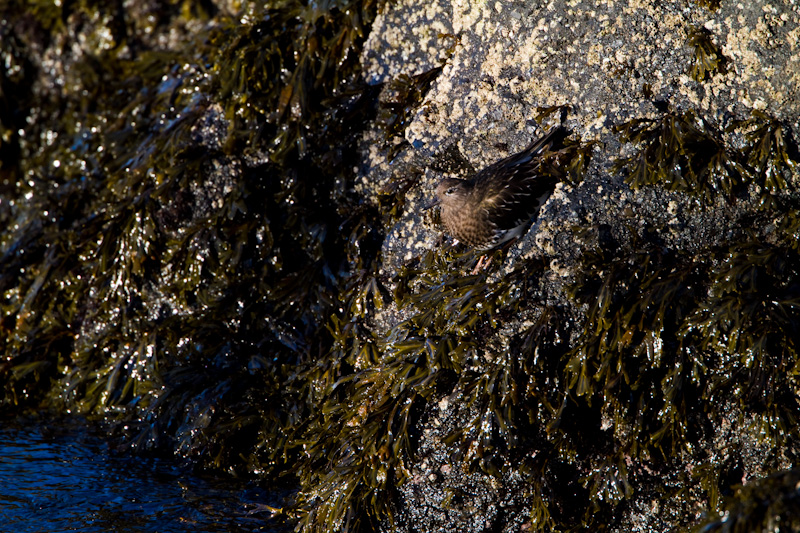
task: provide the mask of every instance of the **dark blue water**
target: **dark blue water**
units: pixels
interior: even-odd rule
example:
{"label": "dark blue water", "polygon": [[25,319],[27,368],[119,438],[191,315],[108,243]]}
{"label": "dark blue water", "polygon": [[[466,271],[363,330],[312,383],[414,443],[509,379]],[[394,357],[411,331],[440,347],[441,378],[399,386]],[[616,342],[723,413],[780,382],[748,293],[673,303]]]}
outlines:
{"label": "dark blue water", "polygon": [[288,527],[280,527],[267,506],[280,507],[285,493],[271,494],[251,484],[209,477],[199,477],[169,461],[115,453],[108,449],[107,442],[85,424],[60,422],[55,426],[39,423],[0,427],[0,533],[115,532],[276,532],[289,531]]}

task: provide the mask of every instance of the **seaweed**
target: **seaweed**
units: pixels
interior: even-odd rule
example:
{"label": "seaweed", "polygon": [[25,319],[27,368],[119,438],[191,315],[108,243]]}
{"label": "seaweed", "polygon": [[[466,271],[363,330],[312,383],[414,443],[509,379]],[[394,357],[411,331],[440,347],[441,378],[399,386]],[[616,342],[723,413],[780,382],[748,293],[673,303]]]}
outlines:
{"label": "seaweed", "polygon": [[352,293],[348,319],[335,318],[331,327],[338,339],[329,358],[357,363],[359,370],[334,382],[324,383],[326,397],[322,404],[320,418],[310,420],[304,432],[308,455],[298,470],[305,490],[300,493],[298,506],[302,511],[300,524],[307,531],[359,531],[392,515],[391,489],[409,477],[408,466],[413,459],[413,433],[422,405],[433,396],[442,383],[450,383],[476,355],[469,329],[492,320],[492,300],[502,298],[507,286],[493,287],[480,280],[481,276],[460,277],[461,269],[475,254],[463,254],[459,257],[428,252],[421,262],[426,269],[409,269],[399,276],[411,278],[418,289],[400,292],[400,305],[413,305],[420,311],[391,330],[382,341],[357,325],[363,318],[360,293]]}
{"label": "seaweed", "polygon": [[[219,470],[279,475],[293,463],[301,444],[289,439],[300,418],[314,405],[313,379],[301,380],[319,370],[315,355],[328,349],[331,339],[325,325],[345,285],[356,285],[356,273],[374,270],[379,239],[373,209],[351,195],[354,141],[376,108],[376,91],[357,84],[357,50],[376,8],[371,2],[340,2],[325,9],[293,3],[267,10],[251,4],[243,19],[205,11],[201,4],[172,5],[157,14],[174,25],[217,18],[183,46],[166,50],[148,49],[141,34],[113,33],[114,47],[86,39],[85,57],[68,72],[67,91],[55,95],[39,94],[44,111],[34,107],[19,145],[19,175],[30,176],[9,190],[13,211],[4,220],[18,220],[17,229],[2,235],[2,314],[4,359],[3,408],[16,411],[41,405],[53,411],[86,413],[118,423],[130,449],[143,452],[168,449]],[[41,26],[67,39],[76,33],[101,31],[86,20],[100,20],[135,32],[152,27],[116,5],[76,2],[57,7],[43,3],[29,15]],[[297,53],[260,46],[290,27],[295,32]],[[276,64],[285,77],[268,75]]]}
{"label": "seaweed", "polygon": [[402,137],[413,116],[417,111],[431,85],[441,72],[443,67],[436,67],[415,76],[400,74],[389,82],[380,100],[379,113],[376,121],[377,125],[383,132],[383,140],[384,148],[388,148],[388,154],[387,158],[390,162],[409,143]]}
{"label": "seaweed", "polygon": [[632,154],[619,158],[614,165],[615,171],[626,171],[626,181],[634,187],[660,185],[672,191],[682,191],[697,197],[704,205],[711,205],[720,197],[730,202],[742,195],[748,186],[756,186],[760,195],[762,206],[767,209],[774,205],[775,196],[792,190],[793,184],[786,178],[797,168],[797,162],[780,123],[756,111],[750,119],[732,122],[725,133],[744,135],[746,140],[743,146],[737,147],[732,140],[727,140],[720,128],[691,111],[681,112],[673,110],[656,119],[635,119],[614,127],[623,141],[639,145]]}
{"label": "seaweed", "polygon": [[692,112],[674,113],[665,114],[661,119],[636,119],[615,128],[621,135],[623,141],[641,144],[641,149],[615,163],[615,170],[628,170],[626,181],[635,187],[662,184],[670,190],[685,191],[697,196],[705,203],[712,203],[719,194],[729,197],[737,193],[742,185],[742,169],[737,161],[731,159],[722,142],[719,132],[705,120],[697,118]]}
{"label": "seaweed", "polygon": [[738,486],[734,494],[726,498],[722,508],[722,514],[712,513],[703,520],[693,531],[706,533],[718,532],[787,530],[791,531],[800,528],[800,502],[798,502],[797,487],[800,482],[800,475],[797,470],[789,470],[773,474],[763,479],[753,480],[746,484]]}
{"label": "seaweed", "polygon": [[752,423],[758,426],[758,433],[773,446],[782,446],[791,433],[798,416],[800,406],[794,396],[795,376],[798,366],[798,349],[793,331],[800,325],[800,258],[795,251],[783,246],[767,245],[755,240],[732,246],[710,272],[709,296],[688,316],[681,332],[682,343],[722,356],[718,370],[706,363],[700,362],[709,380],[704,396],[710,400],[721,397],[732,398],[755,415]]}
{"label": "seaweed", "polygon": [[698,396],[701,384],[692,378],[697,370],[679,350],[678,328],[702,295],[705,275],[702,265],[687,257],[662,253],[656,249],[645,247],[628,255],[609,257],[601,252],[587,253],[581,271],[587,273],[578,278],[572,290],[574,297],[588,305],[587,319],[580,340],[567,356],[566,375],[569,387],[590,405],[598,401],[618,444],[629,456],[644,459],[659,453],[664,457],[672,456],[686,444],[688,427],[685,419],[688,405]]}
{"label": "seaweed", "polygon": [[708,78],[711,73],[718,72],[724,75],[727,71],[727,65],[728,61],[722,54],[711,38],[711,33],[706,29],[702,27],[692,29],[689,33],[687,44],[694,49],[694,61],[690,70],[690,74],[695,81],[701,82]]}
{"label": "seaweed", "polygon": [[733,129],[744,132],[745,142],[741,156],[754,175],[754,180],[763,190],[761,195],[762,207],[766,209],[773,209],[778,207],[776,197],[784,191],[793,191],[795,185],[790,177],[797,175],[800,158],[796,147],[788,142],[787,136],[781,123],[759,111],[754,111],[752,117],[748,119],[734,122],[729,129]]}
{"label": "seaweed", "polygon": [[715,11],[719,8],[721,4],[721,0],[694,0],[696,4],[709,10],[710,11]]}
{"label": "seaweed", "polygon": [[[309,420],[302,433],[307,452],[298,469],[302,487],[296,503],[303,531],[361,531],[376,527],[380,520],[393,520],[392,493],[408,478],[415,459],[416,430],[426,403],[458,389],[469,417],[444,440],[457,449],[456,455],[467,470],[501,478],[513,457],[522,456],[532,441],[546,441],[532,421],[542,419],[558,427],[565,392],[537,385],[560,378],[551,356],[564,350],[559,335],[563,325],[555,308],[540,309],[532,325],[519,336],[503,340],[502,323],[513,320],[525,302],[524,293],[544,269],[538,260],[524,261],[500,279],[489,281],[485,272],[466,275],[476,264],[478,253],[446,245],[439,249],[429,250],[400,269],[389,283],[395,287],[390,293],[371,275],[364,278],[359,288],[343,293],[342,313],[333,318],[328,329],[335,334],[334,349],[324,359],[347,362],[354,372],[319,384],[318,390],[324,391],[319,417]],[[391,302],[407,317],[378,338],[365,323],[368,308],[377,309]],[[567,161],[578,152],[583,154],[582,164],[573,168],[577,180],[587,161],[590,148],[574,141],[552,156]],[[535,513],[546,523],[550,511],[540,498]],[[509,348],[494,354],[486,346],[498,342]],[[495,260],[505,252],[498,250],[492,254]]]}
{"label": "seaweed", "polygon": [[[597,244],[585,251],[570,294],[587,308],[581,336],[569,353],[565,371],[568,387],[586,407],[598,406],[602,423],[613,435],[612,449],[635,461],[669,462],[672,458],[688,454],[709,425],[736,412],[738,425],[746,427],[769,447],[780,448],[798,437],[794,428],[800,406],[793,396],[798,355],[792,333],[797,327],[797,215],[792,205],[793,179],[797,163],[781,123],[759,112],[746,120],[733,122],[724,132],[741,139],[739,145],[692,112],[672,112],[657,120],[635,120],[619,127],[624,139],[640,143],[643,147],[620,161],[617,168],[630,171],[625,180],[637,187],[659,184],[696,195],[708,204],[720,196],[732,202],[747,184],[760,193],[759,212],[783,209],[770,244],[751,230],[741,242],[687,254],[667,250],[630,232],[627,251],[611,253],[607,246]],[[618,502],[631,496],[628,470],[618,458],[606,457],[583,480],[593,501]],[[712,497],[724,488],[713,471],[697,469],[697,480]],[[699,402],[704,406],[702,414],[689,408]]]}
{"label": "seaweed", "polygon": [[226,117],[232,124],[228,144],[231,148],[245,142],[265,141],[271,148],[269,157],[278,162],[295,151],[303,158],[311,141],[305,128],[330,107],[329,102],[337,98],[336,92],[347,86],[356,86],[358,67],[358,46],[366,37],[367,29],[377,7],[374,1],[343,0],[320,5],[315,3],[291,2],[276,8],[262,8],[251,6],[246,18],[252,22],[243,30],[237,20],[229,19],[209,36],[209,53],[213,68],[213,90],[224,104]]}
{"label": "seaweed", "polygon": [[[674,458],[689,453],[707,425],[728,418],[731,402],[739,414],[738,427],[746,427],[774,450],[797,438],[796,425],[800,409],[795,397],[798,356],[793,333],[798,326],[798,253],[787,246],[767,245],[756,239],[693,256],[666,254],[646,246],[615,258],[596,251],[585,255],[583,273],[572,288],[574,296],[589,307],[579,342],[566,355],[565,375],[569,389],[588,406],[598,405],[604,425],[610,430],[616,453],[600,461],[583,480],[593,502],[616,503],[632,495],[627,461],[669,463]],[[720,488],[712,471],[697,470],[698,480],[712,496]],[[702,403],[702,413],[691,407]]]}

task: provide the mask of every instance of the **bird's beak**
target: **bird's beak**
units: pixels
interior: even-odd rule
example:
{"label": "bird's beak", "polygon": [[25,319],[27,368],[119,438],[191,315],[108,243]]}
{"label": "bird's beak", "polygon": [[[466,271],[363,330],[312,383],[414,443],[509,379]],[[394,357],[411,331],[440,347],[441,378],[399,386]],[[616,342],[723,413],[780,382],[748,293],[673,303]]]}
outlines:
{"label": "bird's beak", "polygon": [[421,208],[424,210],[428,210],[440,204],[440,199],[437,197],[432,201],[426,204]]}

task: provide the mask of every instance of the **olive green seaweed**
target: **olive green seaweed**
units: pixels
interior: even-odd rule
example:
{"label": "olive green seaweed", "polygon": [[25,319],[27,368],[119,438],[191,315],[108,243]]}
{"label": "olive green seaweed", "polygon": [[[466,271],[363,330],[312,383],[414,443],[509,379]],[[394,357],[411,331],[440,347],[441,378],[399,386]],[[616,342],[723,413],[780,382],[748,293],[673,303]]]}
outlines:
{"label": "olive green seaweed", "polygon": [[721,0],[694,0],[696,4],[697,4],[711,11],[714,11],[720,8]]}
{"label": "olive green seaweed", "polygon": [[708,78],[710,74],[717,72],[721,74],[725,74],[728,62],[712,39],[711,34],[707,29],[701,27],[692,29],[689,34],[687,44],[694,49],[694,61],[691,67],[690,73],[693,79],[698,82],[702,82]]}
{"label": "olive green seaweed", "polygon": [[[4,186],[13,207],[0,213],[8,230],[2,236],[2,318],[4,358],[3,407],[8,411],[45,406],[51,410],[92,414],[112,423],[135,451],[170,449],[201,464],[233,472],[279,474],[295,461],[302,445],[291,436],[314,402],[318,384],[337,372],[338,361],[320,366],[317,355],[329,350],[328,320],[346,284],[360,290],[355,273],[373,270],[378,236],[374,227],[375,211],[352,196],[353,146],[363,124],[374,112],[376,91],[357,84],[357,52],[376,7],[369,2],[263,7],[250,3],[242,17],[194,12],[189,3],[165,4],[154,20],[201,23],[213,15],[216,21],[173,49],[149,48],[136,40],[140,21],[114,3],[38,3],[24,28],[39,25],[61,40],[96,26],[73,26],[84,20],[105,20],[112,26],[129,14],[111,46],[88,44],[83,56],[68,70],[67,91],[48,93],[44,84],[23,136],[11,136],[20,157],[3,159]],[[8,39],[27,77],[38,73],[25,60],[24,39]],[[9,5],[7,13],[22,14],[23,5]],[[4,132],[16,117],[2,115]],[[3,90],[4,100],[25,93]],[[48,135],[61,141],[39,145]],[[326,138],[351,148],[343,151]],[[23,76],[16,85],[33,85]]]}
{"label": "olive green seaweed", "polygon": [[[402,268],[391,282],[395,288],[391,296],[373,288],[368,291],[376,308],[390,298],[410,315],[379,339],[360,324],[369,303],[359,291],[344,302],[346,320],[336,316],[330,328],[337,338],[331,358],[349,362],[358,371],[334,383],[320,410],[322,417],[312,420],[307,429],[307,456],[299,472],[308,490],[300,490],[301,528],[310,531],[359,531],[369,521],[391,520],[393,509],[389,497],[409,476],[414,458],[415,431],[425,405],[447,391],[462,389],[464,402],[473,415],[446,440],[461,450],[457,455],[466,468],[498,477],[510,467],[509,457],[523,452],[533,439],[545,439],[532,430],[534,421],[546,419],[557,427],[564,397],[547,386],[539,390],[536,384],[559,379],[546,354],[558,350],[559,342],[549,351],[538,346],[546,339],[552,342],[558,331],[556,310],[545,308],[523,338],[515,339],[516,348],[487,361],[486,345],[498,336],[499,325],[512,319],[520,311],[529,276],[544,269],[535,260],[524,264],[501,280],[489,283],[484,273],[465,275],[477,261],[476,252],[463,252],[447,247],[444,251],[430,250]],[[581,161],[568,169],[578,179],[591,147],[569,142],[563,149],[550,155],[569,161]],[[539,496],[537,524],[552,524],[549,511]]]}
{"label": "olive green seaweed", "polygon": [[392,160],[404,148],[408,146],[408,142],[404,138],[404,133],[419,106],[433,81],[441,73],[442,67],[437,67],[415,76],[401,74],[391,80],[388,85],[388,89],[381,99],[380,109],[376,122],[383,131],[383,144],[389,147],[388,159]]}
{"label": "olive green seaweed", "polygon": [[[637,147],[632,154],[620,158],[615,164],[615,170],[626,172],[626,181],[634,187],[657,185],[671,190],[690,193],[708,206],[720,197],[731,201],[744,193],[748,187],[755,186],[764,208],[773,208],[776,193],[794,189],[787,177],[797,172],[797,161],[789,154],[782,124],[757,111],[750,119],[732,122],[725,130],[725,136],[718,126],[690,111],[672,110],[657,119],[635,119],[614,127],[624,141],[634,143]],[[739,143],[730,137],[737,134],[745,139]]]}

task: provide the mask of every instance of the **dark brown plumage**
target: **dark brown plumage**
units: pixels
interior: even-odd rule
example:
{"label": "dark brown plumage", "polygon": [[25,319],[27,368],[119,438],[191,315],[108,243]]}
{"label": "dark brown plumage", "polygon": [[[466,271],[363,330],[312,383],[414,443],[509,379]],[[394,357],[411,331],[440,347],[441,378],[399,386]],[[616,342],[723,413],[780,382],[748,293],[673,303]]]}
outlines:
{"label": "dark brown plumage", "polygon": [[519,236],[549,197],[564,174],[552,157],[543,157],[566,137],[566,130],[560,125],[522,151],[488,166],[469,179],[445,178],[438,185],[436,191],[442,222],[449,233],[460,241],[483,250],[488,250]]}

